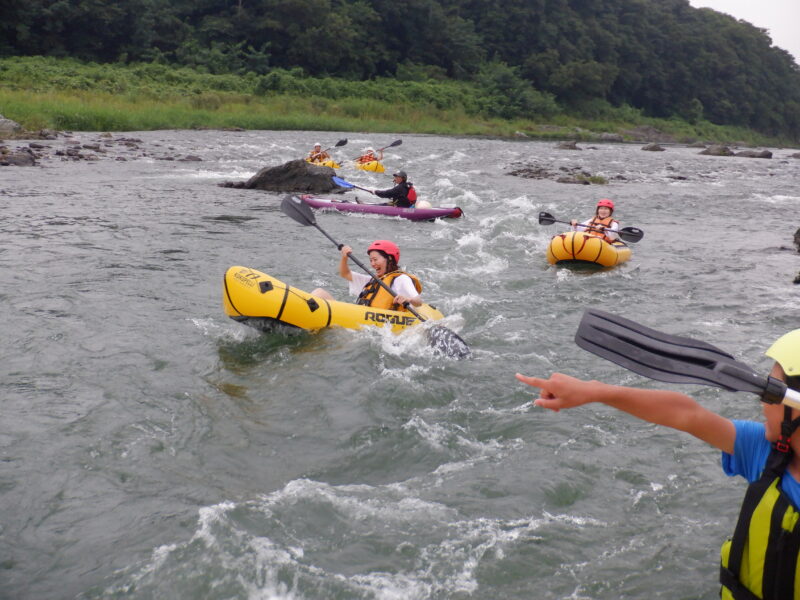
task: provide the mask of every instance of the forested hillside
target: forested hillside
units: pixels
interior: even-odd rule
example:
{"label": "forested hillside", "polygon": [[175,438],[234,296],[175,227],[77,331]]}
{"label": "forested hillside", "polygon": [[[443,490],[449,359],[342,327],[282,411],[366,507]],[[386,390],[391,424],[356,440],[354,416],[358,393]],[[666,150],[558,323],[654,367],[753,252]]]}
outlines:
{"label": "forested hillside", "polygon": [[591,110],[593,104],[630,105],[653,117],[677,117],[693,122],[703,119],[719,124],[745,126],[770,135],[800,139],[800,69],[787,52],[772,45],[765,31],[709,9],[693,9],[686,0],[342,0],[27,0],[3,4],[0,14],[0,56],[35,55],[67,56],[99,62],[157,62],[199,67],[215,73],[268,75],[299,67],[307,77],[335,77],[359,80],[388,76],[407,81],[451,79],[475,82],[497,91],[497,115],[534,117],[536,111],[555,102],[571,111]]}

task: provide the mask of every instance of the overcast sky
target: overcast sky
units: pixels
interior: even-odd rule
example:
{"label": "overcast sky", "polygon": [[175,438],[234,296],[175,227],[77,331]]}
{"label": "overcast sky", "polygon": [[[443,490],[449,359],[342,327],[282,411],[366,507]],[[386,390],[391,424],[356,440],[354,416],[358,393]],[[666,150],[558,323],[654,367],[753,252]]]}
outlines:
{"label": "overcast sky", "polygon": [[793,55],[796,63],[800,64],[800,0],[688,0],[693,7],[707,7],[745,21],[768,31],[774,45],[786,50]]}

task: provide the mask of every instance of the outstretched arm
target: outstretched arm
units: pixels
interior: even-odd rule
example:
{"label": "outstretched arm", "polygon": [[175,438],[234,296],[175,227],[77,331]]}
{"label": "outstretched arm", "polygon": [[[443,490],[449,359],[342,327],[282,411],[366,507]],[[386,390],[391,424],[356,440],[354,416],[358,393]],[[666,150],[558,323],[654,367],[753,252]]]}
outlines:
{"label": "outstretched arm", "polygon": [[339,269],[339,273],[341,277],[349,281],[352,281],[352,273],[349,267],[348,261],[349,255],[352,251],[352,248],[344,244],[341,249],[341,255]]}
{"label": "outstretched arm", "polygon": [[727,453],[733,453],[736,434],[734,424],[729,420],[704,408],[688,395],[672,391],[643,389],[615,386],[596,381],[584,381],[559,373],[553,373],[548,380],[516,374],[517,379],[531,386],[541,389],[540,396],[533,404],[556,411],[572,408],[593,402],[605,404],[645,421],[686,432]]}

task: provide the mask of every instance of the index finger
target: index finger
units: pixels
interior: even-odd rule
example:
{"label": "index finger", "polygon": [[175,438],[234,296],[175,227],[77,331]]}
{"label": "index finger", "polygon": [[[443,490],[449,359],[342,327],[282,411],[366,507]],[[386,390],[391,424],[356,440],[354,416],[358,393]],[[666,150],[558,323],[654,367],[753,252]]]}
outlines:
{"label": "index finger", "polygon": [[535,377],[525,376],[519,373],[516,373],[515,377],[520,381],[530,386],[539,388],[543,388],[547,380]]}

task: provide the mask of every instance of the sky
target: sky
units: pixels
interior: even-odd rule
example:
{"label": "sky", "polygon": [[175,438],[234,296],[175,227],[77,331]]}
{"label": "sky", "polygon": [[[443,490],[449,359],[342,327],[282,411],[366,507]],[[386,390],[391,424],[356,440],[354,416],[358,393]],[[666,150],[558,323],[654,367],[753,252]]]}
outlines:
{"label": "sky", "polygon": [[737,19],[748,21],[757,27],[768,30],[770,36],[774,45],[786,50],[793,55],[795,62],[800,64],[800,0],[689,0],[690,4],[696,8],[707,7],[732,16]]}

